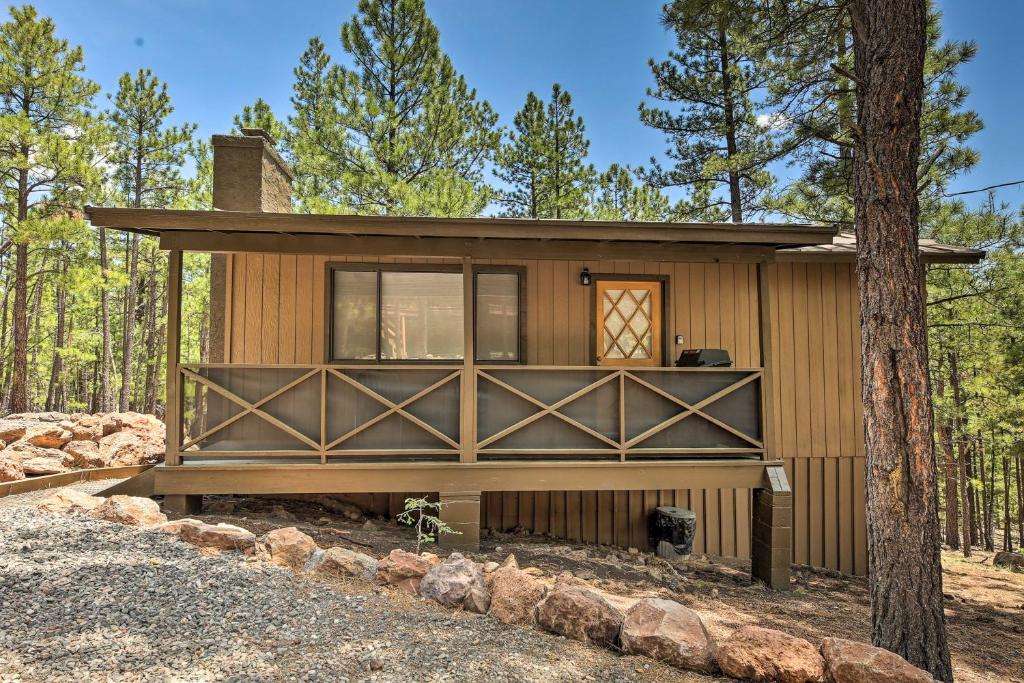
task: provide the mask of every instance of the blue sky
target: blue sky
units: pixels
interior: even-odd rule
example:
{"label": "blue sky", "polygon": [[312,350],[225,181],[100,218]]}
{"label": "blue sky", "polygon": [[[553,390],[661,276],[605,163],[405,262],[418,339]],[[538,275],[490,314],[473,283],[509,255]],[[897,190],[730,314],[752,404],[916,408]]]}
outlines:
{"label": "blue sky", "polygon": [[[441,32],[442,46],[468,81],[499,113],[507,126],[531,89],[545,97],[556,80],[572,93],[577,112],[584,117],[591,142],[591,159],[600,169],[613,162],[639,164],[665,148],[661,135],[640,125],[635,108],[651,81],[647,59],[664,56],[673,41],[658,22],[659,0],[427,0],[428,10]],[[167,83],[176,107],[175,119],[197,122],[202,136],[228,131],[234,113],[261,96],[282,116],[290,110],[292,71],[310,36],[322,36],[335,58],[341,56],[337,27],[354,13],[356,0],[292,3],[249,0],[40,0],[35,6],[56,20],[60,35],[84,47],[88,74],[110,93],[121,73],[147,67]],[[948,38],[975,40],[980,46],[978,59],[962,69],[961,80],[971,87],[970,106],[980,113],[987,127],[972,140],[983,159],[974,172],[955,182],[954,191],[1024,179],[1024,136],[1020,132],[1024,99],[1024,70],[1018,45],[1024,26],[1024,3],[1019,0],[939,0]],[[1024,204],[1024,187],[1001,190],[998,197],[1015,205]]]}

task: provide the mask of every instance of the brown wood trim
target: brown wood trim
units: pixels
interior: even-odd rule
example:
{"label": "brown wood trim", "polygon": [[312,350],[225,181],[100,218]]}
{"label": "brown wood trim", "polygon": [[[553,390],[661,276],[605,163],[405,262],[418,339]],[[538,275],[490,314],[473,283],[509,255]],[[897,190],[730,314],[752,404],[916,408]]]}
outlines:
{"label": "brown wood trim", "polygon": [[[605,273],[592,273],[591,277],[590,312],[590,365],[598,367],[597,352],[598,347],[595,321],[597,320],[597,288],[593,286],[600,280],[607,281],[627,282],[634,281],[655,281],[661,283],[661,313],[662,318],[661,331],[661,348],[662,367],[667,367],[673,360],[668,350],[674,347],[669,344],[670,338],[669,321],[670,304],[670,276],[666,274],[627,274]],[[599,366],[603,368],[612,366]]]}
{"label": "brown wood trim", "polygon": [[152,232],[180,230],[198,230],[308,234],[390,235],[408,237],[508,238],[622,240],[627,241],[712,242],[803,245],[829,243],[838,230],[832,226],[784,223],[688,223],[547,219],[374,216],[258,212],[111,208],[88,206],[84,210],[92,225]]}
{"label": "brown wood trim", "polygon": [[0,497],[65,486],[77,483],[110,479],[126,478],[138,475],[153,467],[153,465],[132,465],[90,469],[28,478],[16,481],[0,483]]}
{"label": "brown wood trim", "polygon": [[184,405],[182,383],[179,376],[182,301],[183,252],[175,250],[168,253],[167,286],[166,363],[165,387],[166,391],[165,414],[166,434],[165,459],[168,465],[176,465],[180,463],[180,449],[182,429],[182,417],[179,409]]}
{"label": "brown wood trim", "polygon": [[242,252],[340,256],[345,255],[357,256],[442,257],[485,259],[578,260],[592,261],[613,260],[656,262],[748,263],[769,262],[774,259],[775,248],[755,245],[674,243],[537,239],[475,239],[426,237],[422,238],[324,235],[294,235],[271,233],[222,233],[197,230],[159,233],[161,248],[197,252],[227,253]]}
{"label": "brown wood trim", "polygon": [[779,461],[762,461],[758,459],[704,459],[670,462],[654,460],[618,462],[532,462],[424,463],[266,464],[198,462],[176,467],[157,467],[154,493],[165,495],[231,493],[263,494],[284,493],[354,493],[451,490],[518,491],[638,490],[679,489],[756,488],[763,486],[766,466],[781,465]]}

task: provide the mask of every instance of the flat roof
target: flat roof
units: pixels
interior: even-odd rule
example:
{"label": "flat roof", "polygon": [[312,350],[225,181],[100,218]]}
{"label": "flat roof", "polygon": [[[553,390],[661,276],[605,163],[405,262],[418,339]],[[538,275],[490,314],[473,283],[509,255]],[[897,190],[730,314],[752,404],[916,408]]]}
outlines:
{"label": "flat roof", "polygon": [[[664,260],[672,259],[667,250],[677,255],[680,249],[709,249],[730,245],[736,249],[774,251],[779,260],[804,261],[849,261],[856,257],[856,241],[853,232],[822,224],[777,223],[671,222],[465,217],[371,216],[340,214],[312,214],[202,210],[117,208],[86,206],[85,211],[92,225],[160,237],[166,248],[206,251],[253,251],[299,253],[315,247],[317,253],[329,253],[333,248],[351,252],[362,244],[382,254],[397,248],[403,239],[418,244],[415,254],[436,256],[470,254],[493,257],[507,249],[533,244],[552,254],[573,254],[584,244],[600,245],[601,253],[612,259],[621,250],[623,259],[645,258],[666,248]],[[920,252],[927,262],[977,263],[986,256],[984,251],[921,239]]]}
{"label": "flat roof", "polygon": [[349,235],[488,239],[571,240],[720,243],[777,246],[815,245],[829,240],[837,233],[834,226],[786,223],[690,223],[477,217],[461,218],[399,216],[377,216],[156,209],[110,208],[86,206],[85,211],[93,225],[155,235],[170,231],[209,231],[223,233],[273,233],[295,235]]}

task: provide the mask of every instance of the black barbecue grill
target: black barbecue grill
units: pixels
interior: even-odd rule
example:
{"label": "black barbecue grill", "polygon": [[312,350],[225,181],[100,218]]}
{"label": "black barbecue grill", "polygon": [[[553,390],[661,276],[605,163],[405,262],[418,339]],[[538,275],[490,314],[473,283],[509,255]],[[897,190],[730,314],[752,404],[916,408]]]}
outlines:
{"label": "black barbecue grill", "polygon": [[732,367],[732,362],[727,350],[723,349],[685,349],[681,353],[675,364],[678,367]]}

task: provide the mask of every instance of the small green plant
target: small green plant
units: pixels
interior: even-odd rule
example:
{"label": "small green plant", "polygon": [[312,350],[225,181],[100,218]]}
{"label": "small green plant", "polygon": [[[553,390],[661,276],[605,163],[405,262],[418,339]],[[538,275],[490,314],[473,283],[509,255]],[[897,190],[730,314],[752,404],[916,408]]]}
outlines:
{"label": "small green plant", "polygon": [[441,501],[432,502],[425,498],[406,498],[405,503],[405,510],[396,517],[399,522],[414,526],[417,536],[416,551],[419,555],[422,543],[434,543],[439,534],[462,534],[447,525],[439,516],[441,510],[444,505]]}

